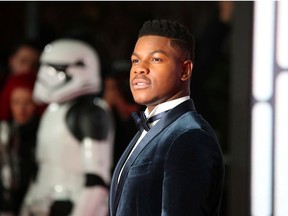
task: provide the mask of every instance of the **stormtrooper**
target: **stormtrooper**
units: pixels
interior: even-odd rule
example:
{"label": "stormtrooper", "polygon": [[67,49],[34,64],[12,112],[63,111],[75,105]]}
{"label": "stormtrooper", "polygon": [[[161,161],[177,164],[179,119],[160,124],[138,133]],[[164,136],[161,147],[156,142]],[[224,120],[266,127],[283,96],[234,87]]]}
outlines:
{"label": "stormtrooper", "polygon": [[113,121],[108,104],[99,97],[101,90],[100,61],[98,55],[94,49],[84,42],[73,39],[59,39],[47,45],[40,56],[40,66],[36,83],[32,94],[37,102],[43,102],[49,104],[42,116],[37,136],[37,143],[36,156],[38,164],[38,172],[35,181],[31,185],[23,203],[21,215],[46,216],[107,216],[108,208],[108,187],[112,165],[112,151],[114,132]]}

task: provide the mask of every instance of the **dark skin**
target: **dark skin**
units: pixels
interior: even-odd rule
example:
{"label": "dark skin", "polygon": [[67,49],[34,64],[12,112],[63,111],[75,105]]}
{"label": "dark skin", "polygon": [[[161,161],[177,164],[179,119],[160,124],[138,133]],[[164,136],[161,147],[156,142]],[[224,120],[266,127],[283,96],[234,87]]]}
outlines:
{"label": "dark skin", "polygon": [[130,86],[133,97],[136,103],[147,106],[149,112],[151,112],[158,104],[185,96],[190,95],[190,76],[191,78],[193,64],[191,60],[186,59],[180,49],[171,44],[171,39],[159,36],[143,36],[138,39],[131,57],[132,66],[130,72]]}

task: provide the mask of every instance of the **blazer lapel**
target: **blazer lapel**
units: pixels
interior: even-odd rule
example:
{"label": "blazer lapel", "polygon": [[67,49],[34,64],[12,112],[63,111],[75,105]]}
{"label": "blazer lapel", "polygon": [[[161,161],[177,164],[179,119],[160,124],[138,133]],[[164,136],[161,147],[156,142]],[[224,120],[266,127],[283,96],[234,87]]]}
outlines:
{"label": "blazer lapel", "polygon": [[119,182],[117,181],[119,173],[122,167],[125,162],[127,157],[140,136],[142,133],[138,132],[129,145],[123,154],[123,155],[119,161],[118,165],[116,167],[112,180],[112,186],[110,195],[110,208],[111,216],[115,215],[116,211],[121,195],[123,187],[125,181],[130,167],[143,149],[149,144],[152,139],[156,136],[164,129],[168,126],[183,114],[189,111],[195,111],[194,105],[192,100],[187,100],[174,108],[161,118],[157,124],[150,130],[148,132],[141,141],[136,148],[126,163],[121,175]]}
{"label": "blazer lapel", "polygon": [[130,142],[120,158],[115,168],[112,178],[110,186],[109,202],[110,204],[110,211],[112,214],[112,209],[114,205],[115,198],[116,188],[118,184],[118,177],[120,173],[121,169],[125,162],[130,152],[141,135],[141,133],[142,132],[138,131]]}

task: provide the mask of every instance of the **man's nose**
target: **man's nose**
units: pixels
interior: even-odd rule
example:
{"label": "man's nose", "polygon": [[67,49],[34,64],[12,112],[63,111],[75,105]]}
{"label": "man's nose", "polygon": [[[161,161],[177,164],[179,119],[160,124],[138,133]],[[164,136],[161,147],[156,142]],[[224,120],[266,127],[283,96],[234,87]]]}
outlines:
{"label": "man's nose", "polygon": [[148,74],[149,72],[149,68],[146,63],[142,62],[138,64],[134,69],[134,73],[137,74],[135,73],[142,74]]}

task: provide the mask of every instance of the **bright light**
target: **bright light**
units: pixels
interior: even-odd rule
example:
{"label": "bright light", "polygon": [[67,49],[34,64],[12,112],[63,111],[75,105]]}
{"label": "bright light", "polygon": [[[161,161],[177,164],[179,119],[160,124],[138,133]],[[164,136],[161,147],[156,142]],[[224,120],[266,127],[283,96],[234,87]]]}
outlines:
{"label": "bright light", "polygon": [[254,101],[252,109],[251,162],[251,216],[288,216],[288,113],[288,14],[288,1],[282,1],[255,1],[253,51],[253,83],[252,94]]}
{"label": "bright light", "polygon": [[288,90],[288,71],[280,73],[277,78],[276,83],[275,112],[276,110],[275,127],[275,199],[274,203],[275,207],[275,216],[288,216],[288,184],[287,186],[288,180],[288,96],[287,98]]}
{"label": "bright light", "polygon": [[273,90],[273,64],[274,42],[274,21],[275,1],[255,1],[254,5],[254,27],[253,50],[253,95],[256,100],[263,101],[268,100],[272,96]]}
{"label": "bright light", "polygon": [[254,7],[253,57],[252,80],[252,93],[255,103],[252,109],[251,153],[251,215],[256,216],[271,216],[273,211],[272,207],[273,187],[273,113],[273,108],[270,100],[273,98],[274,54],[274,48],[275,8],[275,1],[254,1]]}
{"label": "bright light", "polygon": [[280,1],[278,2],[277,25],[277,41],[276,39],[277,45],[277,62],[281,68],[288,68],[288,59],[287,61],[288,55],[288,7],[288,1]]}
{"label": "bright light", "polygon": [[253,216],[268,216],[272,215],[272,204],[271,200],[272,194],[272,133],[272,109],[270,103],[258,103],[253,107],[252,112],[252,150],[251,173],[252,177],[251,182],[251,211]]}

